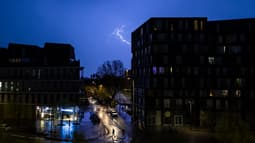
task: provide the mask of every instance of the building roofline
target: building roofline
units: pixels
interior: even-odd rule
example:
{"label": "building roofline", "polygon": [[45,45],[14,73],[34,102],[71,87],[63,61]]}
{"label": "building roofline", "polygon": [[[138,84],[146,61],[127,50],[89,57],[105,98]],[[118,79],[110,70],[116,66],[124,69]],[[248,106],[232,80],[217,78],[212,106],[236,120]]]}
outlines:
{"label": "building roofline", "polygon": [[55,43],[51,42],[47,42],[44,44],[44,48],[52,48],[56,47],[54,48],[65,47],[69,47],[74,48],[71,44],[65,43]]}
{"label": "building roofline", "polygon": [[9,43],[8,45],[8,49],[10,47],[27,47],[40,48],[39,46],[35,45],[28,44],[14,43]]}
{"label": "building roofline", "polygon": [[147,23],[151,21],[151,20],[162,19],[168,19],[179,20],[184,19],[182,20],[187,19],[207,19],[205,20],[209,19],[206,17],[150,17],[150,18],[145,21],[145,22],[135,29],[132,33],[136,31],[142,27]]}
{"label": "building roofline", "polygon": [[215,20],[211,20],[207,21],[210,23],[211,22],[231,22],[236,21],[234,22],[241,21],[239,22],[244,21],[255,21],[255,18],[242,18],[234,19],[236,18],[233,18],[229,19],[223,19]]}

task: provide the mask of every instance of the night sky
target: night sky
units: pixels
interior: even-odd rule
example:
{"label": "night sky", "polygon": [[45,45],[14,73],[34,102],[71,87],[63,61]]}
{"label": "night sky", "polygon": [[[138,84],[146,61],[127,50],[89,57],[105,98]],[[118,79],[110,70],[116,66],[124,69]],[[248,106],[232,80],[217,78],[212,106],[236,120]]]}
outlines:
{"label": "night sky", "polygon": [[131,53],[130,44],[131,32],[151,17],[190,17],[199,16],[208,17],[209,20],[224,19],[255,17],[255,0],[0,0],[0,47],[7,47],[9,42],[38,45],[43,46],[45,42],[53,42],[70,43],[75,47],[76,57],[81,60],[81,66],[85,66],[85,77],[97,71],[97,67],[107,60],[120,59],[124,64],[126,68],[130,68]]}

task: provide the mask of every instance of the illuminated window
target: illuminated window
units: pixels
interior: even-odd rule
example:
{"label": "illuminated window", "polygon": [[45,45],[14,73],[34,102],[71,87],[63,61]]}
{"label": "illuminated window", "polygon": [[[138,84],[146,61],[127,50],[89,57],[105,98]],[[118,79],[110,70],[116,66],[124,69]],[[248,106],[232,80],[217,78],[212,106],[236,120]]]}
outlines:
{"label": "illuminated window", "polygon": [[172,65],[170,68],[170,73],[174,72],[173,71]]}
{"label": "illuminated window", "polygon": [[236,90],[235,95],[238,97],[242,96],[241,95],[241,91],[240,90]]}
{"label": "illuminated window", "polygon": [[153,69],[153,73],[154,75],[157,74],[157,68],[155,67],[153,67],[152,71]]}
{"label": "illuminated window", "polygon": [[225,54],[226,50],[226,46],[223,47],[223,51]]}
{"label": "illuminated window", "polygon": [[203,30],[204,28],[203,21],[200,21],[200,29]]}
{"label": "illuminated window", "polygon": [[194,20],[194,30],[197,31],[199,30],[198,21],[199,20]]}
{"label": "illuminated window", "polygon": [[0,80],[0,89],[2,86],[2,82]]}
{"label": "illuminated window", "polygon": [[228,90],[222,90],[222,95],[224,96],[228,96]]}
{"label": "illuminated window", "polygon": [[208,57],[208,60],[209,64],[215,64],[215,58],[213,57]]}
{"label": "illuminated window", "polygon": [[213,95],[212,91],[210,91],[209,96],[212,97]]}

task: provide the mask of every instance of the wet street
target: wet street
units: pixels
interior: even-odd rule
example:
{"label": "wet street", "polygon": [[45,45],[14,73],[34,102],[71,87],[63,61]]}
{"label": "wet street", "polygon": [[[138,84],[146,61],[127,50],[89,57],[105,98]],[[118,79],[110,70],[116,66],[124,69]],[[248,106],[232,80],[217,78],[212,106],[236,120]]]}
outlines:
{"label": "wet street", "polygon": [[[46,134],[46,139],[42,138],[38,140],[46,143],[53,142],[68,142],[72,140],[77,140],[77,135],[80,141],[85,140],[90,143],[96,143],[105,142],[103,143],[112,142],[130,142],[132,138],[131,116],[124,112],[117,104],[116,109],[96,104],[96,102],[94,99],[90,99],[90,105],[81,112],[84,113],[79,123],[74,122],[64,121],[60,125],[59,121],[41,120],[37,121],[37,131],[43,134]],[[94,113],[99,117],[100,121],[99,123],[93,123],[89,117]],[[119,108],[117,117],[112,117],[109,111],[115,111]],[[61,141],[55,141],[57,140],[63,140]]]}
{"label": "wet street", "polygon": [[[93,112],[96,112],[101,121],[102,126],[103,125],[105,133],[96,140],[90,141],[94,143],[103,142],[130,142],[132,138],[132,134],[131,117],[125,112],[117,105],[115,109],[96,104],[92,101],[91,107],[92,107]],[[117,117],[113,117],[110,115],[110,111],[116,111],[116,108],[118,112],[118,116]]]}
{"label": "wet street", "polygon": [[[116,108],[112,108],[100,105],[96,103],[96,100],[90,98],[90,105],[85,108],[81,109],[82,115],[78,122],[76,121],[71,121],[66,120],[61,123],[59,120],[55,121],[47,120],[37,120],[37,132],[42,135],[36,136],[10,134],[4,133],[4,136],[9,136],[8,142],[14,142],[24,143],[28,142],[49,143],[66,143],[77,142],[100,143],[130,143],[131,141],[134,143],[147,142],[145,143],[164,142],[169,142],[170,140],[174,143],[194,143],[201,142],[214,143],[218,143],[211,135],[206,132],[202,132],[198,130],[191,130],[188,128],[164,128],[163,130],[159,128],[149,128],[141,132],[133,129],[130,115],[125,112],[122,107],[117,105]],[[90,118],[92,114],[96,114],[100,121],[98,122],[92,122],[91,118]],[[114,112],[115,111],[117,112],[117,116],[113,116],[110,111]]]}
{"label": "wet street", "polygon": [[[96,100],[90,98],[90,103],[87,107],[80,109],[81,116],[78,121],[62,120],[64,121],[58,120],[53,120],[49,119],[37,120],[36,125],[37,130],[37,134],[32,134],[14,131],[10,132],[1,132],[0,142],[14,142],[24,143],[28,142],[49,143],[62,143],[77,142],[100,143],[108,143],[119,142],[126,143],[131,142],[132,137],[132,133],[131,118],[124,110],[117,105],[116,109],[96,104]],[[100,120],[98,123],[91,120],[91,115],[95,113]],[[109,111],[118,111],[117,116],[112,117]]]}

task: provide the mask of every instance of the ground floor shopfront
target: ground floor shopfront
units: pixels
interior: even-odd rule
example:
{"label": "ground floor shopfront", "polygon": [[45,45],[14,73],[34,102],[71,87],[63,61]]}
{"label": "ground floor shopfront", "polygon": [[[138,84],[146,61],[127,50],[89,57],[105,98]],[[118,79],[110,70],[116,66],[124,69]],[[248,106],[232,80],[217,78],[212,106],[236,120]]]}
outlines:
{"label": "ground floor shopfront", "polygon": [[53,121],[51,122],[55,124],[53,125],[59,125],[63,124],[63,120],[64,121],[70,124],[72,123],[79,124],[79,121],[81,117],[80,110],[78,106],[38,106],[34,105],[16,104],[0,104],[0,123],[4,123],[10,125],[12,128],[21,129],[32,131],[36,131],[36,123],[39,121]]}

